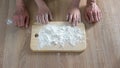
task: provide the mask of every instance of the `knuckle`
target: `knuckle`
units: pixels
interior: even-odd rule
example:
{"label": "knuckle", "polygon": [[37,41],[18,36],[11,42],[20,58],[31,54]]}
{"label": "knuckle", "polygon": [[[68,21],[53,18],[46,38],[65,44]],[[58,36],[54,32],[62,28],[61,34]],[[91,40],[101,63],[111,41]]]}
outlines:
{"label": "knuckle", "polygon": [[94,14],[95,14],[98,12],[96,11],[91,12]]}
{"label": "knuckle", "polygon": [[92,11],[88,11],[88,14],[92,14]]}
{"label": "knuckle", "polygon": [[76,20],[76,17],[73,17],[73,20]]}
{"label": "knuckle", "polygon": [[91,13],[91,11],[88,11],[88,13]]}

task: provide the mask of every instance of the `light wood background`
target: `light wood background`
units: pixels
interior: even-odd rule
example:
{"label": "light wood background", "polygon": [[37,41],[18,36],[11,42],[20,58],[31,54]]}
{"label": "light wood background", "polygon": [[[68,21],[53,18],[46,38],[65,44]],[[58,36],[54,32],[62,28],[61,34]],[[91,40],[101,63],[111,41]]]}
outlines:
{"label": "light wood background", "polygon": [[[83,10],[86,3],[86,0],[81,0],[80,6],[82,17],[82,21],[87,24],[86,25],[87,41],[87,48],[84,52],[80,54],[81,53],[35,53],[30,50],[30,44],[31,26],[27,29],[21,29],[16,27],[12,24],[7,23],[8,18],[9,19],[11,20],[11,18],[15,9],[15,0],[0,0],[0,68],[120,68],[120,36],[119,38],[120,32],[120,10],[119,8],[120,4],[119,0],[97,0],[98,5],[99,5],[102,10],[103,16],[102,20],[98,23],[94,25],[90,24],[88,24],[84,21],[83,16]],[[51,0],[47,1],[47,3],[49,6],[52,12],[53,12],[54,20],[64,20],[66,11],[66,9],[71,1],[72,0]],[[30,12],[31,19],[31,23],[35,21],[34,19],[37,11],[37,6],[36,6],[34,1],[32,0],[26,0],[26,2],[28,9]]]}

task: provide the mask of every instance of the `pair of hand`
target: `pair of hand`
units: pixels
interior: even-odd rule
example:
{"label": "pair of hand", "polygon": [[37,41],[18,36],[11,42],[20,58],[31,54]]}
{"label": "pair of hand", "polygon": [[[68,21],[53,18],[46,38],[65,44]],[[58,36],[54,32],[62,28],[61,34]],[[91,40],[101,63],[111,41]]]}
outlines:
{"label": "pair of hand", "polygon": [[[94,3],[92,3],[89,5],[88,5],[85,7],[84,16],[87,22],[92,23],[94,23],[99,22],[102,16],[101,10],[99,8],[96,3],[92,2]],[[79,8],[74,8],[70,10],[67,16],[67,20],[70,22],[71,22],[72,25],[75,26],[80,22],[81,22],[81,17],[80,13]]]}
{"label": "pair of hand", "polygon": [[[27,11],[24,7],[17,7],[16,11],[13,17],[14,22],[16,26],[21,27],[26,27],[27,28],[29,24],[29,15]],[[91,5],[87,5],[85,9],[85,18],[88,22],[93,23],[94,22],[98,22],[100,19],[102,15],[101,16],[101,12],[99,8],[96,4],[97,3],[92,3]],[[38,10],[38,15],[36,17],[37,22],[39,23],[46,24],[51,20],[52,20],[52,15],[49,9],[45,7],[46,8],[43,7]],[[67,21],[68,21],[74,26],[76,26],[81,20],[81,16],[79,8],[75,7],[73,8],[71,8],[68,13],[67,16]]]}

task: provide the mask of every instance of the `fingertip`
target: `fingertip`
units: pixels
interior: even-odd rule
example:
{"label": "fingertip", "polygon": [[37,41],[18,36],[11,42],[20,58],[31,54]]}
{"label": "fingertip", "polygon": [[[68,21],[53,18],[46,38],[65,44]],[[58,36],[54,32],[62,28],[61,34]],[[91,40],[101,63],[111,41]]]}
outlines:
{"label": "fingertip", "polygon": [[26,28],[28,28],[28,24],[26,24]]}
{"label": "fingertip", "polygon": [[102,13],[100,11],[100,20],[102,17]]}
{"label": "fingertip", "polygon": [[49,15],[49,19],[52,20],[53,20],[53,17],[51,12],[47,15]]}
{"label": "fingertip", "polygon": [[23,27],[25,22],[25,17],[21,16],[20,17],[20,27]]}
{"label": "fingertip", "polygon": [[13,21],[14,25],[17,25],[16,19],[14,17]]}
{"label": "fingertip", "polygon": [[86,21],[89,22],[90,22],[89,16],[86,12],[84,15]]}
{"label": "fingertip", "polygon": [[27,24],[25,24],[25,27],[28,28],[28,24],[29,26],[28,22],[26,22]]}
{"label": "fingertip", "polygon": [[36,20],[38,24],[39,22],[39,16],[36,16]]}
{"label": "fingertip", "polygon": [[45,22],[47,25],[49,21],[48,18],[48,14],[46,14],[45,17]]}
{"label": "fingertip", "polygon": [[45,24],[45,20],[44,17],[46,16],[42,15],[39,17],[39,20],[41,24]]}
{"label": "fingertip", "polygon": [[39,17],[38,22],[39,23],[43,24],[42,19],[41,15],[40,17],[39,15],[38,19]]}
{"label": "fingertip", "polygon": [[26,21],[24,25],[27,29],[29,25],[29,16],[27,16],[26,19]]}
{"label": "fingertip", "polygon": [[43,24],[46,24],[45,19],[44,20],[45,16],[43,14],[42,16],[42,20]]}
{"label": "fingertip", "polygon": [[73,27],[76,26],[76,22],[74,18],[72,22],[71,22]]}
{"label": "fingertip", "polygon": [[98,17],[98,21],[100,21],[101,16],[98,11],[97,15]]}
{"label": "fingertip", "polygon": [[18,26],[19,28],[21,24],[20,23],[20,18],[18,18],[18,24],[17,22]]}
{"label": "fingertip", "polygon": [[77,23],[75,21],[75,26],[77,26]]}
{"label": "fingertip", "polygon": [[94,22],[98,22],[98,19],[99,17],[96,11],[94,14]]}
{"label": "fingertip", "polygon": [[88,15],[90,19],[90,23],[94,22],[94,19],[92,11],[91,13],[90,11]]}
{"label": "fingertip", "polygon": [[69,22],[72,22],[72,19],[73,15],[69,15]]}
{"label": "fingertip", "polygon": [[69,19],[69,15],[66,15],[66,19],[68,22]]}
{"label": "fingertip", "polygon": [[16,15],[15,21],[17,28],[18,26],[19,20],[17,16]]}
{"label": "fingertip", "polygon": [[73,28],[75,25],[75,23],[72,23]]}
{"label": "fingertip", "polygon": [[78,24],[78,20],[76,23],[76,27]]}

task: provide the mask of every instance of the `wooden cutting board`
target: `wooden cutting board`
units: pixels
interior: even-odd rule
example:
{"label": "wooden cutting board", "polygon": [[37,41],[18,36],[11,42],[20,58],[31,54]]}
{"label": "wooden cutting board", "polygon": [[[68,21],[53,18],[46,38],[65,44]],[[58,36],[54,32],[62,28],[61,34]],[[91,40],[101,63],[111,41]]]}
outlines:
{"label": "wooden cutting board", "polygon": [[[51,47],[47,47],[39,48],[38,36],[40,36],[38,34],[40,30],[43,26],[44,26],[46,25],[34,24],[32,25],[32,29],[31,33],[32,31],[31,36],[31,40],[30,47],[32,51],[37,52],[80,52],[85,50],[86,48],[86,38],[85,27],[83,23],[78,23],[80,24],[76,27],[79,27],[85,34],[84,33],[84,38],[85,42],[83,42],[77,45],[72,47],[72,46],[67,45],[63,47],[57,47],[55,46]],[[49,22],[49,24],[53,24],[62,25],[71,25],[67,22],[58,22],[54,21],[56,22]]]}

